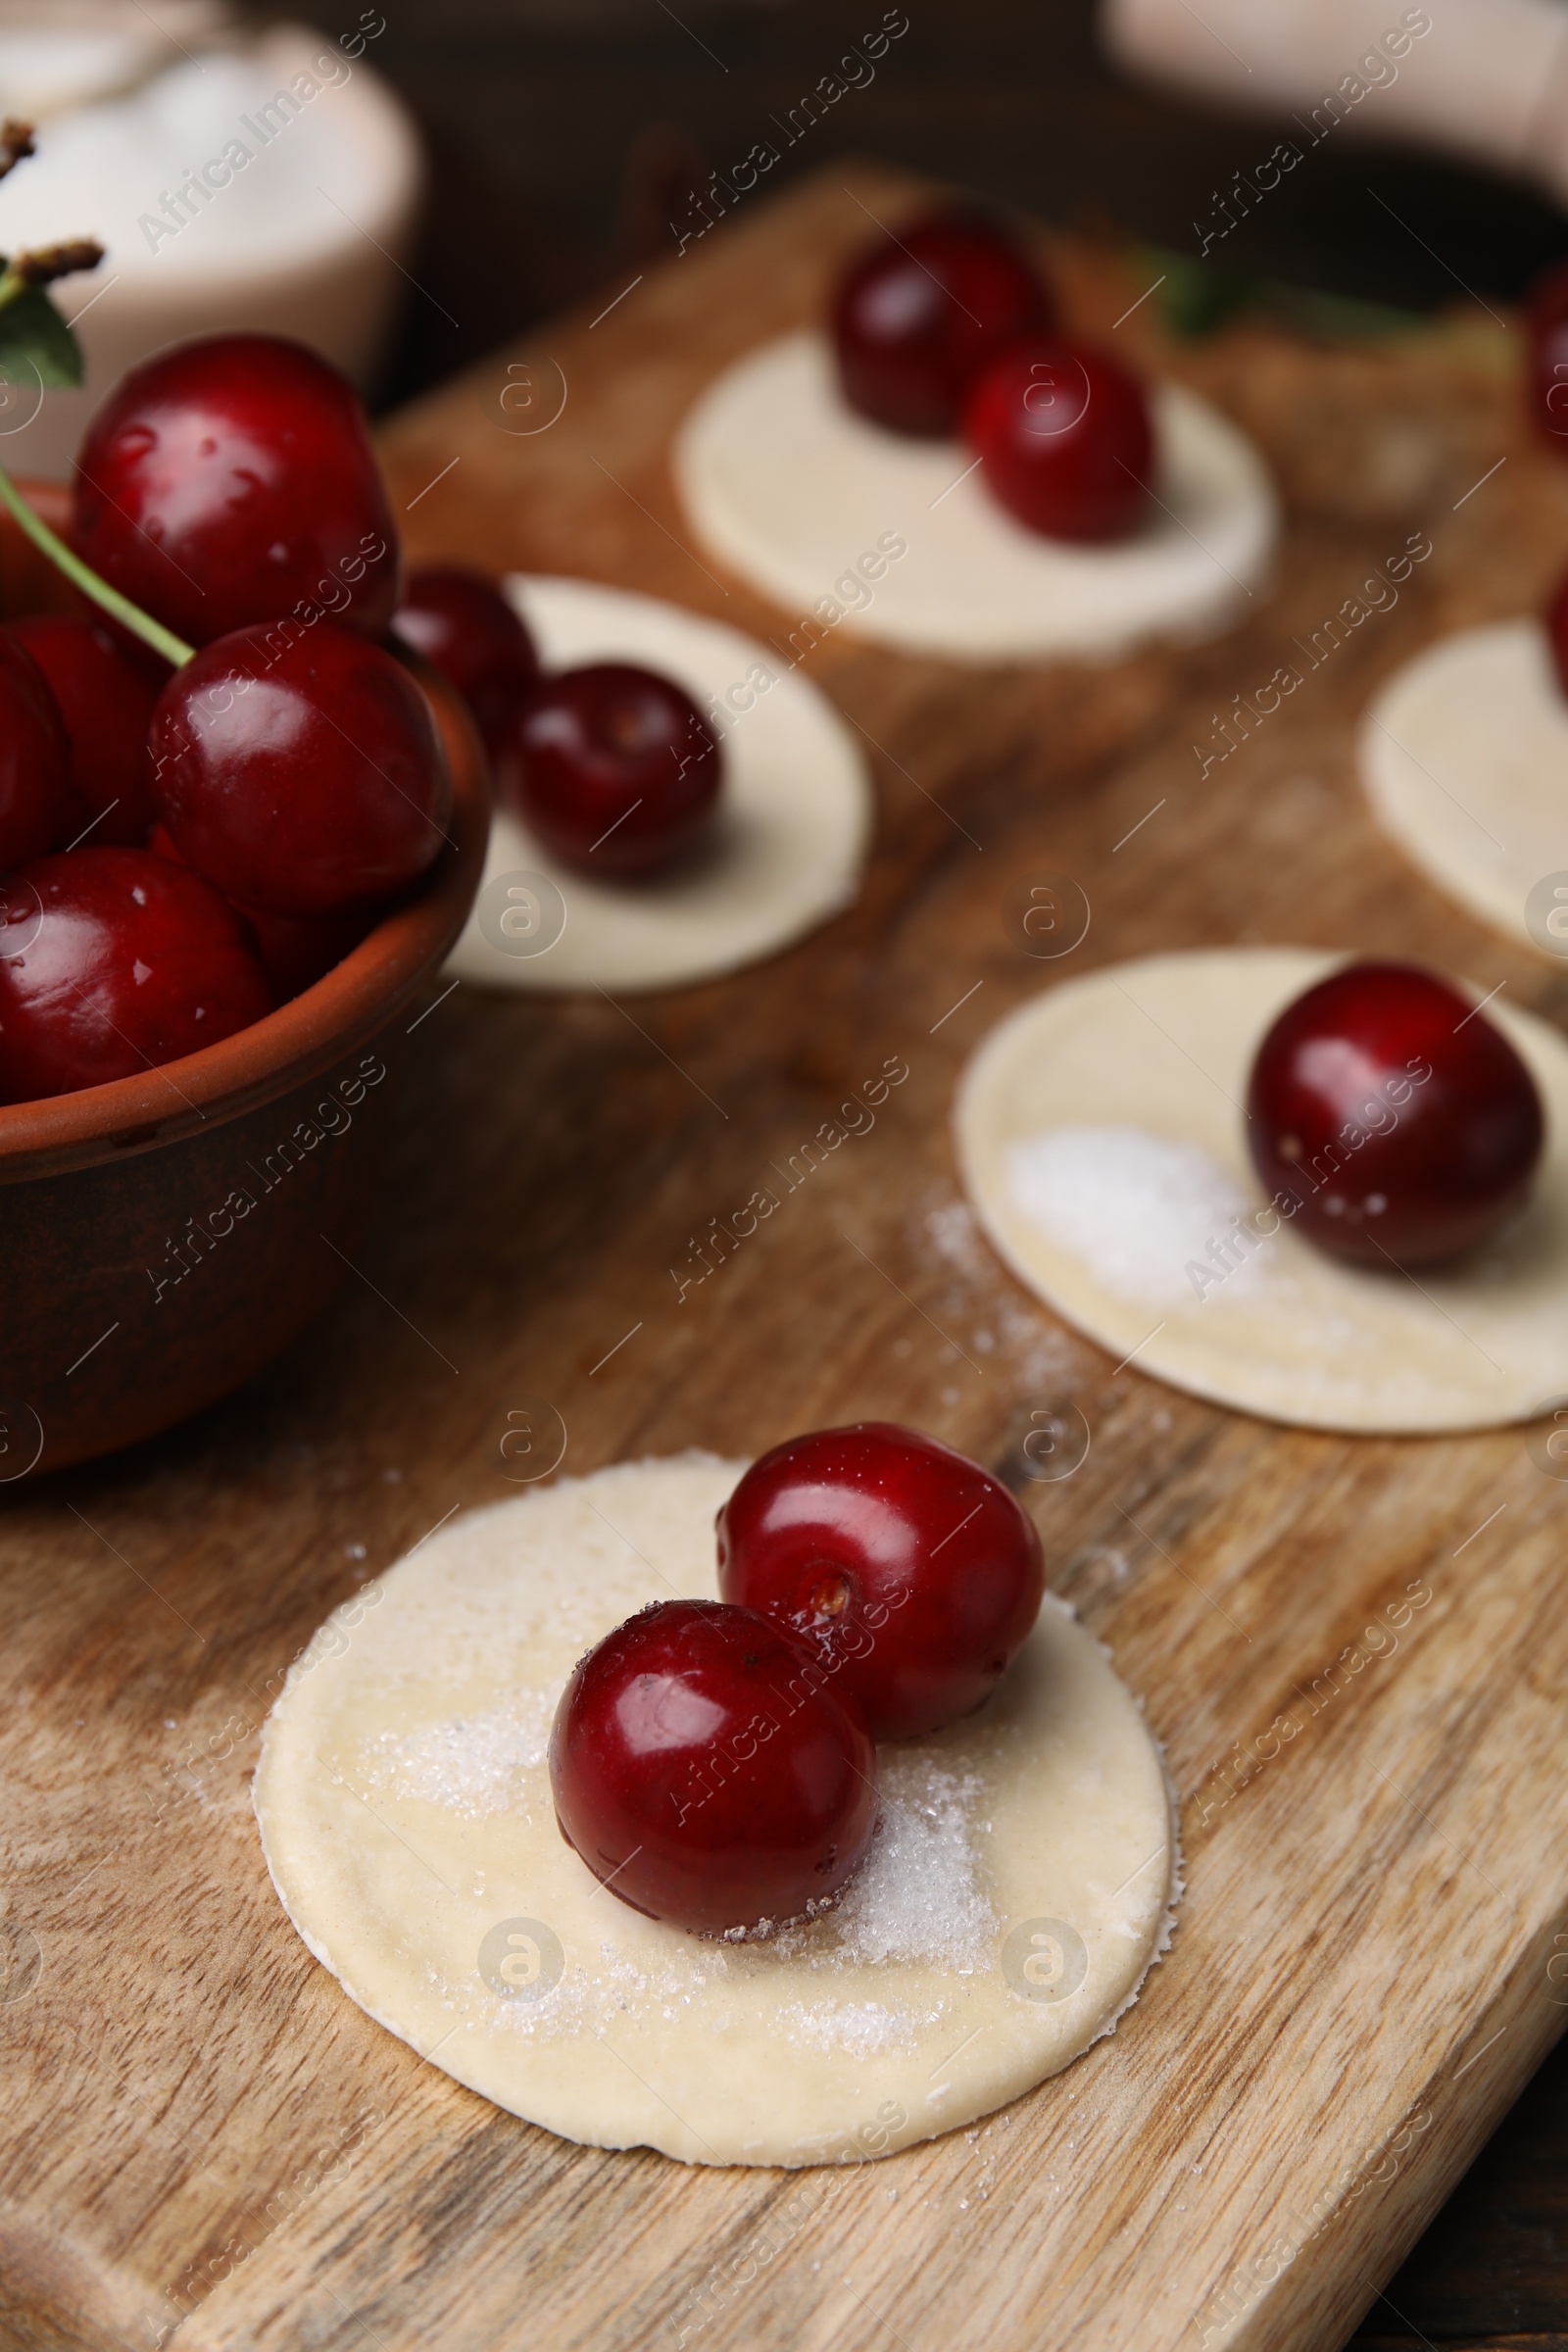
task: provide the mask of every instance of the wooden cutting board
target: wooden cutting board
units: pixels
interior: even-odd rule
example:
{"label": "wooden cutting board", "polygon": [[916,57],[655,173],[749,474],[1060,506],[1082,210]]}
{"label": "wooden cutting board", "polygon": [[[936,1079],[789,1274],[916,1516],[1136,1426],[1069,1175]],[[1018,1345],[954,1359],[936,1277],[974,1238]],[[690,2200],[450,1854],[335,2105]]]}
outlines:
{"label": "wooden cutting board", "polygon": [[[1218,1411],[1148,1381],[1065,1331],[999,1270],[957,1200],[946,1118],[956,1072],[989,1024],[1052,979],[1150,950],[1260,939],[1420,955],[1564,1019],[1564,980],[1436,899],[1370,828],[1348,760],[1353,717],[1377,679],[1441,628],[1531,606],[1568,550],[1568,473],[1518,430],[1507,340],[1483,318],[1373,350],[1313,348],[1261,325],[1167,351],[1136,264],[1058,241],[1052,251],[1072,318],[1207,390],[1258,435],[1293,507],[1278,589],[1223,643],[1096,670],[981,672],[906,662],[831,633],[808,667],[865,737],[882,803],[877,852],[858,906],[784,958],[724,983],[633,1004],[447,996],[413,1033],[396,1165],[378,1228],[322,1324],[240,1397],[166,1441],[0,1502],[5,1626],[0,2337],[16,2346],[363,2347],[1330,2347],[1343,2339],[1568,2017],[1568,1610],[1561,1599],[1568,1495],[1514,1432],[1426,1443],[1297,1434]],[[1181,1793],[1190,1883],[1174,1948],[1113,2038],[1003,2116],[884,2162],[803,2176],[700,2170],[568,2145],[490,2109],[366,2020],[298,1942],[266,1880],[248,1798],[258,1724],[288,1661],[326,1610],[450,1514],[510,1493],[498,1438],[528,1396],[564,1415],[567,1471],[692,1444],[746,1454],[808,1424],[871,1414],[919,1422],[1019,1480],[1065,1592],[1144,1697]],[[413,552],[587,574],[647,589],[775,638],[789,625],[690,544],[664,467],[669,431],[708,376],[758,338],[815,315],[836,259],[919,191],[879,168],[833,169],[773,204],[759,195],[683,255],[393,422],[384,445]],[[911,1073],[877,1117],[680,1303],[670,1272],[889,1055]],[[1433,545],[1393,606],[1358,622],[1271,723],[1199,780],[1215,714],[1257,688],[1413,532]],[[1032,882],[1069,874],[1092,903],[1089,936],[1058,965],[1033,959],[1020,920]],[[1083,1467],[1057,1485],[1019,1479],[1032,1408],[1066,1398],[1093,1431]]]}

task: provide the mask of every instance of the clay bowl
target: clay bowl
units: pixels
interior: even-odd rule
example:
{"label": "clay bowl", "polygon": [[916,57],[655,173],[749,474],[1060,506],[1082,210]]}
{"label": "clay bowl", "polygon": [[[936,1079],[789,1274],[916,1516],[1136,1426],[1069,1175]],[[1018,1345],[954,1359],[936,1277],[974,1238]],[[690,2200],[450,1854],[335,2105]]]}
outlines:
{"label": "clay bowl", "polygon": [[[0,1486],[100,1454],[166,1429],[231,1391],[301,1332],[347,1273],[391,1125],[390,1103],[409,1012],[461,932],[481,877],[489,819],[489,781],[467,714],[434,671],[418,670],[434,704],[456,792],[450,845],[417,890],[320,981],[251,1027],[160,1069],[54,1099],[0,1107]],[[0,616],[47,607],[77,611],[71,593],[7,517],[0,529]],[[65,496],[51,486],[28,487],[29,500],[54,523]]]}

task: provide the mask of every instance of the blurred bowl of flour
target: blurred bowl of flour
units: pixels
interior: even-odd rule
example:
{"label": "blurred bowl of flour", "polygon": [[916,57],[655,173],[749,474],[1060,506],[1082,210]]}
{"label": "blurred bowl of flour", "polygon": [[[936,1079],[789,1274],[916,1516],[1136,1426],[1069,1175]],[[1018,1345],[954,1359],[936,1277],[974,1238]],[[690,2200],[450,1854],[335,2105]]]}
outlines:
{"label": "blurred bowl of flour", "polygon": [[87,377],[78,391],[0,383],[0,462],[15,473],[66,475],[91,412],[126,368],[191,334],[239,329],[292,334],[318,350],[363,387],[372,375],[390,332],[423,184],[420,146],[407,112],[369,62],[386,22],[379,8],[367,5],[350,31],[332,36],[293,23],[242,24],[209,0],[159,0],[156,18],[125,0],[0,0],[0,114],[34,123],[36,153],[0,183],[0,253],[88,235],[106,248],[101,268],[60,289],[83,349]]}

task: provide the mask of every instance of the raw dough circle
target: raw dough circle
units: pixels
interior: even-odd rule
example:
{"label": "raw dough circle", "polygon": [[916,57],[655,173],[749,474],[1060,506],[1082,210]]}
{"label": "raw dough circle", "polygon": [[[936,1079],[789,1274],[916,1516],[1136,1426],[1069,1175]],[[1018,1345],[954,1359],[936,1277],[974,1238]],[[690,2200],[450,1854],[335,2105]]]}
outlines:
{"label": "raw dough circle", "polygon": [[[736,687],[756,698],[723,731],[725,784],[717,836],[710,852],[676,878],[649,885],[604,886],[560,865],[505,808],[495,812],[480,897],[448,968],[466,981],[512,989],[641,991],[688,985],[761,960],[851,905],[873,827],[874,800],[864,761],[849,730],[820,693],[755,639],[656,599],[574,578],[514,576],[504,584],[533,633],[549,669],[615,659],[648,665],[680,683],[705,712]],[[509,955],[487,937],[483,917],[508,876],[543,876],[564,903],[564,923],[546,921],[544,951]],[[760,692],[745,681],[759,664],[774,682]]]}
{"label": "raw dough circle", "polygon": [[1221,1281],[1199,1285],[1186,1272],[1227,1229],[1228,1206],[1244,1212],[1264,1202],[1246,1149],[1244,1105],[1252,1054],[1277,1012],[1344,957],[1296,949],[1235,949],[1149,956],[1059,985],[1020,1006],[982,1043],[959,1083],[955,1134],[963,1182],[991,1240],[1023,1282],[1111,1354],[1194,1394],[1289,1424],[1356,1432],[1466,1430],[1527,1420],[1568,1390],[1568,1044],[1544,1022],[1493,1002],[1487,1011],[1531,1066],[1547,1113],[1547,1145],[1529,1208],[1460,1272],[1404,1277],[1342,1265],[1298,1238],[1289,1223]]}
{"label": "raw dough circle", "polygon": [[1547,941],[1530,928],[1526,906],[1538,883],[1568,868],[1568,701],[1555,675],[1543,623],[1530,617],[1459,633],[1437,642],[1398,670],[1371,704],[1362,722],[1358,755],[1364,785],[1378,820],[1415,865],[1445,893],[1501,933],[1551,954]]}
{"label": "raw dough circle", "polygon": [[[736,363],[708,389],[681,425],[672,453],[675,477],[688,518],[710,550],[787,610],[802,614],[796,636],[808,645],[825,630],[812,611],[825,596],[842,607],[845,630],[904,650],[982,662],[1060,657],[1110,661],[1150,638],[1200,639],[1224,629],[1266,575],[1279,524],[1278,505],[1262,460],[1240,429],[1193,393],[1167,383],[1152,390],[1159,463],[1155,488],[1167,511],[1132,539],[1107,547],[1069,546],[1029,531],[989,496],[961,443],[907,440],[858,416],[841,401],[828,339],[808,330],[772,342]],[[903,537],[908,549],[872,583],[857,577],[853,568],[886,534]]]}
{"label": "raw dough circle", "polygon": [[715,1596],[713,1518],[746,1465],[693,1454],[617,1466],[470,1514],[430,1539],[321,1629],[268,1719],[254,1790],[273,1885],[305,1941],[365,2010],[458,2080],[509,2110],[588,2145],[649,2145],[688,2162],[798,2166],[889,2151],[980,2117],[1042,2082],[1112,2027],[1166,1939],[1177,1868],[1169,1801],[1159,1752],[1102,1650],[1053,1601],[986,1708],[932,1740],[881,1751],[883,1824],[869,1861],[835,1914],[768,1945],[704,1942],[634,1913],[599,1886],[558,1834],[544,1757],[557,1698],[575,1658],[636,1608],[674,1592]]}

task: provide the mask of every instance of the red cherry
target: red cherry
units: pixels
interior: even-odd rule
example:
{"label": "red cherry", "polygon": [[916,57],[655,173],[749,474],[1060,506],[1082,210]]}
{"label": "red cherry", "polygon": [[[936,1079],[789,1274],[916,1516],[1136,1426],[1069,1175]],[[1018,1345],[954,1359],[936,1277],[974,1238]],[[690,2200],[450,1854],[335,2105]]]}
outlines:
{"label": "red cherry", "polygon": [[145,850],[90,847],[38,859],[13,877],[0,917],[0,1101],[28,1101],[106,1083],[183,1056],[249,1025],[270,1010],[270,992],[231,911],[202,879]]}
{"label": "red cherry", "polygon": [[377,637],[389,626],[397,599],[397,535],[369,444],[363,410],[351,386],[332,367],[297,343],[266,335],[230,334],[190,341],[130,370],[95,415],[76,463],[73,539],[78,554],[108,582],[189,643],[201,646],[247,624],[287,612],[308,626],[322,613],[361,633]]}
{"label": "red cherry", "polygon": [[977,1465],[923,1434],[894,1424],[869,1422],[809,1433],[782,1444],[752,1465],[718,1515],[719,1590],[725,1600],[764,1612],[812,1644],[879,1740],[925,1735],[974,1710],[991,1691],[1035,1622],[1045,1588],[1039,1534],[1011,1494]]}
{"label": "red cherry", "polygon": [[1568,458],[1568,264],[1558,264],[1537,280],[1528,297],[1526,322],[1529,349],[1528,407],[1532,421],[1543,436],[1554,442],[1560,453]]}
{"label": "red cherry", "polygon": [[695,846],[711,821],[723,778],[720,746],[689,695],[665,677],[628,664],[600,662],[548,677],[506,728],[496,754],[501,790],[541,843],[566,864],[603,879],[640,877],[664,869]]}
{"label": "red cherry", "polygon": [[1259,1046],[1248,1092],[1248,1137],[1254,1165],[1268,1191],[1297,1199],[1296,1230],[1333,1255],[1379,1268],[1438,1265],[1480,1244],[1525,1203],[1544,1143],[1544,1114],[1535,1083],[1520,1056],[1495,1027],[1447,982],[1414,965],[1367,961],[1346,966],[1301,995],[1278,1017]]}
{"label": "red cherry", "polygon": [[81,808],[80,825],[91,825],[93,846],[132,845],[141,843],[154,814],[148,730],[162,681],[126,656],[106,629],[86,619],[38,613],[9,623],[9,633],[27,650],[48,683],[63,717],[69,744],[69,780]]}
{"label": "red cherry", "polygon": [[681,1598],[652,1605],[612,1633],[575,1667],[558,1707],[550,1744],[551,1781],[561,1833],[596,1876],[633,1909],[710,1936],[784,1924],[829,1902],[858,1865],[873,1836],[877,1808],[875,1751],[864,1722],[824,1679],[809,1652],[768,1620],[748,1610]]}
{"label": "red cherry", "polygon": [[59,708],[35,662],[9,631],[0,630],[0,870],[20,865],[69,838],[81,812],[69,783],[70,747]]}
{"label": "red cherry", "polygon": [[150,736],[160,815],[182,858],[228,898],[281,914],[325,914],[357,902],[384,898],[414,882],[440,851],[451,808],[450,782],[426,700],[408,671],[383,650],[328,622],[292,639],[278,626],[241,629],[204,649],[172,674],[158,701]]}
{"label": "red cherry", "polygon": [[393,625],[398,636],[438,667],[465,698],[487,746],[493,746],[507,720],[539,681],[539,660],[532,637],[510,602],[490,580],[460,566],[428,566],[414,571],[407,580]]}
{"label": "red cherry", "polygon": [[1104,353],[1047,337],[1033,338],[992,365],[973,386],[963,416],[964,439],[984,462],[982,477],[993,496],[1027,527],[1052,537],[1091,542],[1117,539],[1137,527],[1147,512],[1155,448],[1147,400],[1138,381]]}
{"label": "red cherry", "polygon": [[833,333],[843,395],[850,406],[878,424],[910,435],[937,437],[955,432],[965,394],[979,371],[1018,337],[1051,329],[1054,308],[1031,262],[1006,234],[981,217],[941,210],[879,241],[857,260],[840,285],[833,310]]}

